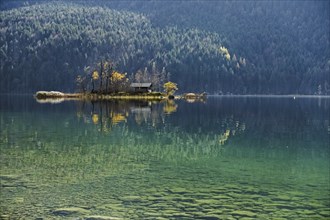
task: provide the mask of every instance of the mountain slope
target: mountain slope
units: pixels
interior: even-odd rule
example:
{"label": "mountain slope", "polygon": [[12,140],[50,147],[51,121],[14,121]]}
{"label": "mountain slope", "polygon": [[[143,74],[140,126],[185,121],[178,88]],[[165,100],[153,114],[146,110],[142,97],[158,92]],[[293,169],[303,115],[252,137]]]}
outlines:
{"label": "mountain slope", "polygon": [[[268,1],[174,1],[134,1],[128,2],[114,1],[108,2],[107,6],[115,9],[136,11],[147,15],[155,25],[162,27],[170,25],[177,25],[178,27],[193,28],[215,32],[219,34],[224,40],[224,45],[230,48],[232,52],[245,57],[253,67],[247,76],[243,76],[244,83],[249,93],[306,93],[311,94],[321,91],[330,95],[330,73],[330,1],[276,1],[270,0]],[[101,2],[94,2],[94,4],[101,4]],[[253,80],[249,81],[252,76]]]}
{"label": "mountain slope", "polygon": [[0,91],[34,91],[40,89],[52,89],[73,90],[73,82],[76,75],[82,73],[84,66],[90,65],[102,58],[112,59],[116,62],[119,70],[130,74],[155,64],[158,69],[166,68],[171,74],[171,80],[176,81],[181,91],[200,91],[247,94],[287,94],[291,93],[310,94],[330,94],[329,4],[327,1],[292,1],[288,2],[268,1],[229,2],[225,1],[177,1],[173,2],[167,1],[74,1],[70,4],[62,3],[51,3],[41,0],[35,0],[32,6],[26,6],[14,9],[1,11],[1,24],[0,53],[2,78]]}
{"label": "mountain slope", "polygon": [[[178,82],[182,88],[204,90],[209,83],[213,81],[214,73],[227,75],[234,64],[228,62],[219,49],[221,45],[221,39],[217,34],[191,29],[179,29],[175,27],[159,28],[153,27],[148,19],[144,15],[127,12],[122,12],[100,7],[86,7],[73,4],[53,3],[29,6],[0,12],[3,19],[1,25],[0,52],[2,77],[1,86],[2,92],[15,91],[33,91],[37,89],[57,89],[72,90],[75,76],[82,72],[84,67],[102,59],[111,59],[116,63],[118,69],[129,74],[154,64],[160,69],[164,67],[171,72],[172,79]],[[219,72],[222,66],[227,70]],[[190,80],[186,80],[188,74]]]}

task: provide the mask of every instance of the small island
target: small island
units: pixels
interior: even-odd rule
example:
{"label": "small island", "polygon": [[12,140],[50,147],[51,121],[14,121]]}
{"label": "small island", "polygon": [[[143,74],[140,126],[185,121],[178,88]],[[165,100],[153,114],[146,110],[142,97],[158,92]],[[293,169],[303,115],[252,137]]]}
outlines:
{"label": "small island", "polygon": [[78,75],[75,81],[78,91],[75,93],[65,93],[58,91],[40,91],[36,92],[35,97],[39,102],[48,102],[49,100],[53,102],[67,100],[108,100],[112,99],[129,100],[143,100],[158,101],[172,99],[185,99],[190,102],[198,100],[204,100],[206,97],[206,93],[198,94],[192,93],[188,93],[178,96],[173,96],[178,89],[177,84],[169,80],[169,73],[166,72],[164,67],[162,71],[158,71],[157,67],[153,66],[150,72],[146,67],[143,72],[139,70],[128,78],[127,73],[122,73],[116,70],[112,61],[102,61],[91,67],[89,66],[84,69],[84,74]]}

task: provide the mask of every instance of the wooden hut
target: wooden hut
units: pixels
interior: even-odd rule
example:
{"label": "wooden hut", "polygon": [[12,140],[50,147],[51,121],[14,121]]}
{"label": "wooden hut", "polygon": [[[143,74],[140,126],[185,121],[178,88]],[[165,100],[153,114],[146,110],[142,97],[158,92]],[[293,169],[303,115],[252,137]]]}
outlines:
{"label": "wooden hut", "polygon": [[152,90],[152,83],[131,83],[130,88],[132,92],[140,93],[144,93],[151,92]]}

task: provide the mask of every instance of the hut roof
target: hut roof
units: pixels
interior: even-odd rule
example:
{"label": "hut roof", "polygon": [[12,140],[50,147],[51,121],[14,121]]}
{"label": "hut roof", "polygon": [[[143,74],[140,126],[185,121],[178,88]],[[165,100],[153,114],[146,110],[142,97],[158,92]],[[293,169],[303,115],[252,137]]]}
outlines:
{"label": "hut roof", "polygon": [[152,83],[131,83],[130,87],[137,88],[150,88],[152,85]]}

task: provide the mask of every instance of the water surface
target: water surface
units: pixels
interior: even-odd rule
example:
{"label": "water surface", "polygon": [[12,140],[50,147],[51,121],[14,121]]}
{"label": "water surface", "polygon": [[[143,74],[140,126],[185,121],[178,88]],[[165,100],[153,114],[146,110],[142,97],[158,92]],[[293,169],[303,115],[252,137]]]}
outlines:
{"label": "water surface", "polygon": [[145,102],[81,102],[73,101],[56,104],[39,103],[30,96],[0,96],[0,141],[1,219],[60,219],[64,218],[101,219],[108,217],[130,219],[271,219],[330,219],[330,176],[329,172],[330,98],[276,97],[210,97],[206,102],[190,103],[182,101],[157,103]]}

